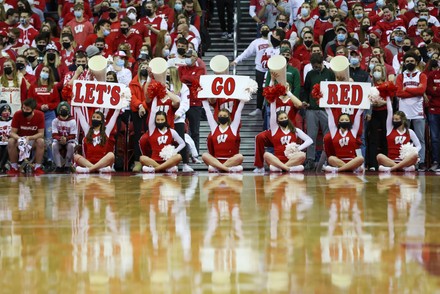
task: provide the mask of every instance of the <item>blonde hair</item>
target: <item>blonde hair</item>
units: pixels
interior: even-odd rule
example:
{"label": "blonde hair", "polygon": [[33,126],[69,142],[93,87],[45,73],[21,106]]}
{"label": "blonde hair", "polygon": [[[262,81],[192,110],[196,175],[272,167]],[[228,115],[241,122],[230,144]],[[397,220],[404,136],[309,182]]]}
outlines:
{"label": "blonde hair", "polygon": [[182,83],[180,79],[179,73],[176,67],[172,66],[174,67],[169,67],[170,79],[170,83],[173,85],[175,94],[176,93],[180,93],[182,87]]}
{"label": "blonde hair", "polygon": [[[18,88],[19,86],[19,82],[16,69],[16,65],[14,61],[12,59],[8,58],[5,62],[4,61],[3,68],[5,63],[10,62],[12,66],[13,70],[12,72],[13,82],[13,86]],[[9,81],[4,72],[0,79],[0,82],[3,87],[9,87]]]}

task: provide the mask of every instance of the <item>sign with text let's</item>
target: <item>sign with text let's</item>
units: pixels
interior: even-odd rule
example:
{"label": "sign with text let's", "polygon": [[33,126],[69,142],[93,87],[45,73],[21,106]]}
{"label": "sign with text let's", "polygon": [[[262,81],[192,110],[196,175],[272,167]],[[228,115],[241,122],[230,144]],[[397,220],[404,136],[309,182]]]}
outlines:
{"label": "sign with text let's", "polygon": [[342,108],[365,109],[370,109],[370,101],[368,97],[371,87],[371,83],[343,82],[321,82],[320,87],[323,97],[319,101],[319,106],[323,108]]}
{"label": "sign with text let's", "polygon": [[98,107],[101,108],[121,109],[123,107],[121,94],[126,88],[125,84],[90,81],[75,81],[73,85],[73,91],[72,106]]}
{"label": "sign with text let's", "polygon": [[198,98],[220,98],[241,99],[245,99],[249,97],[249,93],[245,90],[248,88],[250,82],[250,78],[244,76],[222,75],[202,75],[200,78],[200,85],[202,89],[198,94]]}

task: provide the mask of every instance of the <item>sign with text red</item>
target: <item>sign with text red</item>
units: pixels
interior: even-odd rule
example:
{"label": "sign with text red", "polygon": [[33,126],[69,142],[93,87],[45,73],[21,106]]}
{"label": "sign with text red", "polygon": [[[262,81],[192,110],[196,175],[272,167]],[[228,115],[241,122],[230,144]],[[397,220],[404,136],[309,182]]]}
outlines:
{"label": "sign with text red", "polygon": [[123,106],[123,100],[121,95],[126,88],[125,84],[91,81],[75,81],[73,85],[73,91],[72,106],[99,107],[115,109],[121,109]]}
{"label": "sign with text red", "polygon": [[370,109],[370,101],[368,97],[371,87],[371,83],[345,82],[321,82],[320,87],[323,97],[319,101],[319,106],[325,108],[342,108],[365,109]]}
{"label": "sign with text red", "polygon": [[249,92],[245,89],[249,88],[250,78],[245,76],[223,75],[202,75],[200,78],[200,85],[202,89],[198,94],[198,98],[219,98],[242,99],[247,99],[249,96]]}

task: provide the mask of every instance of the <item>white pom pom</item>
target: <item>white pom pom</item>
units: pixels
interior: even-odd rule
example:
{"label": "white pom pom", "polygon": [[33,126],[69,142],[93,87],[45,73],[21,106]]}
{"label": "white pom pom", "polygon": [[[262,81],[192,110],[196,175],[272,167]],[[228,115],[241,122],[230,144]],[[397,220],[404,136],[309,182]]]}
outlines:
{"label": "white pom pom", "polygon": [[177,154],[177,153],[174,146],[172,145],[167,145],[163,147],[159,154],[159,155],[163,160],[167,160],[171,158],[173,156]]}
{"label": "white pom pom", "polygon": [[417,155],[418,153],[417,148],[411,143],[405,143],[407,144],[402,144],[400,148],[400,153],[399,158],[403,160],[404,159],[409,156],[411,156],[415,154]]}
{"label": "white pom pom", "polygon": [[370,92],[368,96],[368,97],[370,101],[373,105],[373,106],[380,105],[384,105],[385,103],[385,102],[381,96],[380,97],[380,93],[376,87],[371,87]]}
{"label": "white pom pom", "polygon": [[129,87],[125,87],[121,92],[122,103],[122,107],[124,108],[129,106],[131,101],[131,97],[132,97],[131,91]]}
{"label": "white pom pom", "polygon": [[249,79],[249,80],[248,84],[246,88],[246,92],[248,93],[248,96],[243,98],[242,100],[246,101],[250,101],[252,98],[252,94],[256,93],[258,90],[258,84],[253,79]]}
{"label": "white pom pom", "polygon": [[287,158],[290,159],[296,154],[300,152],[299,147],[299,146],[301,146],[295,143],[290,143],[285,146],[285,150],[284,153]]}

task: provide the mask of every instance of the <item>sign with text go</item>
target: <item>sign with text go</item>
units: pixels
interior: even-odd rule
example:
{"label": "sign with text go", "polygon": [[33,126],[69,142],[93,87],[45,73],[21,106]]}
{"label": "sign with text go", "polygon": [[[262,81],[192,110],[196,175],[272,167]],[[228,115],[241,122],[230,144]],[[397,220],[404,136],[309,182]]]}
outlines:
{"label": "sign with text go", "polygon": [[249,87],[250,78],[245,76],[221,75],[202,75],[200,78],[200,83],[202,90],[198,94],[198,98],[220,98],[241,99],[245,99],[249,97],[249,93],[245,90]]}
{"label": "sign with text go", "polygon": [[371,83],[343,82],[321,82],[320,87],[323,97],[319,101],[319,106],[325,108],[345,108],[366,109],[370,109],[370,101],[368,97],[371,87]]}
{"label": "sign with text go", "polygon": [[125,90],[126,86],[123,84],[92,81],[81,81],[79,80],[74,82],[73,87],[73,91],[72,106],[99,107],[115,109],[119,109],[123,108],[121,94]]}

